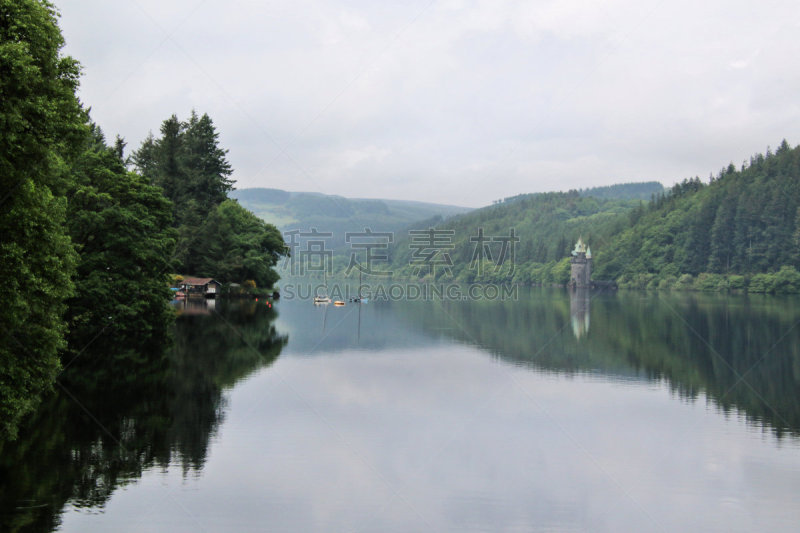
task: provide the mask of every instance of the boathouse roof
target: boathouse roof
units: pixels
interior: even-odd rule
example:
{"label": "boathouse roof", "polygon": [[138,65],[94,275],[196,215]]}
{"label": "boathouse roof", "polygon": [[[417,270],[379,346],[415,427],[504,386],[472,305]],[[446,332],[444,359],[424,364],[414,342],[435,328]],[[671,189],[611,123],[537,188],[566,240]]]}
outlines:
{"label": "boathouse roof", "polygon": [[198,286],[202,286],[212,283],[221,284],[212,278],[187,277],[183,277],[185,278],[179,284],[186,285]]}

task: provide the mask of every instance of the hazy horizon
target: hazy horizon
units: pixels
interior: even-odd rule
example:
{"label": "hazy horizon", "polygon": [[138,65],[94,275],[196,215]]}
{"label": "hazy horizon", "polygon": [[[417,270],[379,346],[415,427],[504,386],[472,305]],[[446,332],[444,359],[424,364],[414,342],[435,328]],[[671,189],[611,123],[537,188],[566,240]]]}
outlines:
{"label": "hazy horizon", "polygon": [[[318,194],[332,196],[341,196],[350,200],[378,200],[404,202],[414,202],[423,204],[440,205],[451,207],[457,207],[475,209],[490,206],[494,200],[502,200],[516,196],[528,194],[538,194],[548,192],[568,192],[568,190],[550,191],[533,191],[523,192],[503,198],[494,199],[488,203],[474,206],[453,204],[452,203],[405,198],[391,198],[378,196],[372,197],[357,197],[345,196],[337,194],[331,194],[318,191],[306,191],[281,189],[274,187],[263,187],[259,186],[249,187],[243,187],[235,186],[234,191],[261,189],[275,190],[285,192],[292,194]],[[613,183],[597,185],[589,188],[600,188],[614,185],[644,183],[651,183],[657,180],[648,181],[619,183]],[[659,182],[663,187],[664,184]]]}

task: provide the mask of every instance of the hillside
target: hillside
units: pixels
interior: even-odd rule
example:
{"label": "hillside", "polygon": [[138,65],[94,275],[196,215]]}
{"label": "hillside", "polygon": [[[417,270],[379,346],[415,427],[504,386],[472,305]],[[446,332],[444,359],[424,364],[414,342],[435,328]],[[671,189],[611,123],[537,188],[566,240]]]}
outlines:
{"label": "hillside", "polygon": [[[398,277],[429,280],[447,278],[463,282],[516,282],[526,284],[559,284],[568,281],[570,250],[580,235],[594,251],[594,280],[615,281],[622,287],[700,290],[746,290],[752,292],[800,292],[800,151],[784,141],[774,153],[758,154],[739,169],[730,164],[707,182],[694,177],[665,190],[658,182],[621,184],[576,191],[519,195],[477,210],[408,202],[348,199],[317,194],[266,190],[236,191],[243,204],[265,218],[280,219],[284,228],[303,220],[301,227],[338,232],[357,231],[362,227],[396,232],[388,268]],[[334,261],[334,269],[341,272],[347,264],[344,255]],[[344,252],[350,253],[341,238],[333,244]],[[408,232],[435,228],[434,234]],[[515,246],[510,246],[512,227]]]}
{"label": "hillside", "polygon": [[[629,226],[629,215],[642,203],[636,200],[599,199],[574,191],[557,193],[540,193],[515,196],[500,203],[457,216],[433,225],[417,224],[416,229],[436,228],[441,243],[453,247],[435,252],[431,262],[443,261],[432,268],[422,262],[424,236],[418,234],[410,239],[408,235],[399,240],[393,251],[393,271],[400,276],[431,278],[438,278],[446,274],[445,267],[449,266],[454,278],[464,282],[506,282],[512,280],[523,283],[565,283],[568,279],[569,266],[567,256],[580,235],[591,244],[605,242]],[[512,227],[518,240],[512,258],[510,243],[506,244],[505,252],[503,239],[509,237]],[[446,265],[445,254],[449,256],[452,264]]]}
{"label": "hillside", "polygon": [[345,232],[363,232],[365,227],[375,231],[398,232],[415,221],[437,217],[445,218],[470,211],[471,208],[412,201],[374,199],[360,199],[306,192],[291,192],[277,189],[259,188],[248,188],[233,191],[228,195],[262,219],[276,225],[282,232],[297,229],[305,232],[315,227],[319,232],[330,232],[334,235],[326,244],[326,249],[332,249],[336,255],[343,255],[349,250],[345,242]]}
{"label": "hillside", "polygon": [[[800,147],[792,148],[784,141],[775,153],[758,154],[738,170],[731,164],[706,183],[697,178],[687,179],[668,190],[656,193],[661,184],[626,184],[581,191],[522,195],[440,222],[416,225],[420,229],[435,227],[439,241],[436,246],[424,246],[424,234],[402,239],[394,247],[392,270],[402,277],[433,279],[451,273],[460,282],[565,283],[568,279],[570,249],[580,235],[594,251],[594,280],[615,280],[621,287],[702,290],[746,290],[752,292],[800,292],[800,158]],[[518,240],[513,257],[502,249],[512,227]],[[614,199],[614,195],[630,198],[650,191],[652,200]]]}
{"label": "hillside", "polygon": [[755,292],[800,292],[800,275],[796,270],[800,263],[800,147],[791,148],[784,140],[775,153],[757,154],[738,170],[731,164],[706,184],[695,178],[676,185],[671,190],[634,214],[632,225],[596,253],[597,275],[619,279],[621,284],[634,287],[693,288],[704,290],[746,289]]}

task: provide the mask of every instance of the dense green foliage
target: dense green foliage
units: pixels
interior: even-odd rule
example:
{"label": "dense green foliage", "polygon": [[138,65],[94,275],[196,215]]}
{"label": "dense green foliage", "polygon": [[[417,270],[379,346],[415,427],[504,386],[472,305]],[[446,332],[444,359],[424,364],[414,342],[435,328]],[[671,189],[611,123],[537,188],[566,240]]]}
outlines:
{"label": "dense green foliage", "polygon": [[[600,200],[571,191],[566,193],[547,193],[523,195],[435,224],[436,230],[451,231],[453,236],[448,239],[453,249],[437,251],[438,258],[447,253],[452,262],[451,273],[460,282],[505,282],[513,280],[522,283],[567,283],[569,274],[569,266],[567,258],[575,242],[580,235],[592,245],[605,242],[628,225],[628,214],[640,203],[635,201],[613,200]],[[414,243],[406,235],[399,239],[393,251],[392,271],[401,276],[441,276],[446,274],[443,268],[418,271],[414,264]],[[519,239],[512,251],[510,245],[503,254],[503,242],[497,238],[508,237],[512,228]],[[497,239],[487,243],[486,253],[482,253],[476,240],[482,230],[484,238]],[[417,229],[424,229],[425,224],[418,224]]]}
{"label": "dense green foliage", "polygon": [[254,279],[260,287],[270,287],[279,277],[273,269],[279,256],[285,253],[283,240],[275,227],[261,221],[235,202],[226,198],[232,187],[232,169],[226,158],[227,151],[218,146],[219,135],[207,113],[199,117],[193,110],[188,121],[182,122],[174,115],[164,121],[160,129],[161,137],[157,139],[150,135],[132,155],[131,161],[140,174],[163,191],[172,202],[174,214],[174,225],[179,233],[176,255],[176,269],[185,274],[212,277],[223,282],[241,282]]}
{"label": "dense green foliage", "polygon": [[644,182],[617,184],[584,189],[578,192],[583,196],[588,196],[601,199],[640,200],[649,200],[654,196],[660,195],[664,193],[664,187],[660,182],[652,181],[650,182]]}
{"label": "dense green foliage", "polygon": [[240,205],[234,200],[226,200],[217,206],[210,214],[198,231],[196,242],[197,249],[190,252],[190,257],[196,258],[196,266],[192,271],[202,275],[227,280],[254,280],[258,287],[271,287],[278,279],[278,275],[273,268],[284,251],[284,242],[281,234],[274,225],[268,224]]}
{"label": "dense green foliage", "polygon": [[660,195],[645,209],[636,211],[629,227],[596,253],[597,274],[601,277],[618,278],[623,285],[645,288],[668,287],[708,290],[746,289],[756,292],[800,292],[800,276],[795,269],[800,265],[798,218],[800,211],[800,147],[792,148],[784,141],[775,153],[754,156],[748,165],[738,170],[731,164],[707,184],[696,178],[675,185],[668,194]]}
{"label": "dense green foliage", "polygon": [[192,254],[198,250],[197,231],[207,217],[227,196],[232,187],[231,175],[232,169],[226,158],[227,151],[218,146],[218,134],[210,118],[205,113],[200,118],[193,110],[188,121],[181,122],[174,114],[161,124],[161,137],[156,139],[150,134],[130,159],[138,172],[153,184],[160,187],[173,206],[174,224],[179,233],[176,257],[180,271],[193,271],[198,258]]}
{"label": "dense green foliage", "polygon": [[0,433],[13,435],[18,419],[35,406],[40,392],[51,385],[59,366],[57,352],[64,347],[63,301],[72,291],[71,279],[77,258],[65,230],[69,165],[86,133],[85,116],[75,95],[80,68],[73,59],[59,55],[63,42],[52,4],[30,0],[0,0],[0,266],[0,282],[4,290],[4,301],[0,310]]}
{"label": "dense green foliage", "polygon": [[172,314],[164,303],[169,300],[168,279],[175,242],[172,221],[172,207],[159,188],[151,185],[144,178],[126,170],[117,152],[106,146],[99,128],[95,128],[83,152],[73,165],[73,178],[69,193],[68,224],[69,234],[80,256],[75,282],[77,291],[69,301],[69,321],[72,344],[79,350],[99,332],[131,348],[133,342],[165,338]]}
{"label": "dense green foliage", "polygon": [[188,121],[182,122],[174,114],[161,124],[161,138],[155,140],[151,133],[131,158],[140,173],[164,191],[165,196],[173,202],[176,223],[180,225],[198,215],[203,215],[226,199],[233,183],[229,178],[233,171],[226,157],[227,151],[218,146],[218,134],[209,116],[205,113],[200,118],[193,110]]}
{"label": "dense green foliage", "polygon": [[225,198],[232,187],[231,168],[218,144],[218,135],[209,116],[193,114],[185,123],[172,116],[162,124],[160,139],[148,138],[132,159],[142,174],[127,171],[124,160],[125,141],[117,137],[113,147],[107,146],[99,128],[92,124],[76,96],[81,67],[73,59],[59,55],[64,44],[53,5],[43,0],[0,0],[0,231],[0,281],[7,293],[0,312],[0,328],[5,332],[0,343],[0,435],[12,438],[19,420],[37,404],[40,394],[54,383],[60,367],[59,356],[70,345],[69,366],[88,344],[111,340],[129,346],[165,340],[173,315],[166,305],[169,300],[168,277],[176,263],[210,276],[255,279],[268,286],[278,278],[271,268],[285,249],[277,231]]}

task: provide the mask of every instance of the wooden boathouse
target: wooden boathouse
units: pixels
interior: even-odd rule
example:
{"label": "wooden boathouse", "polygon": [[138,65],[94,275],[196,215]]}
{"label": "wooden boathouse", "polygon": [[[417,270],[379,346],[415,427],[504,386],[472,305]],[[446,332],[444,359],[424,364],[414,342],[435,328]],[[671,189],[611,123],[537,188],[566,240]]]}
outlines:
{"label": "wooden boathouse", "polygon": [[196,297],[215,298],[220,292],[221,284],[212,278],[185,277],[180,283],[180,288],[188,298],[194,296]]}

